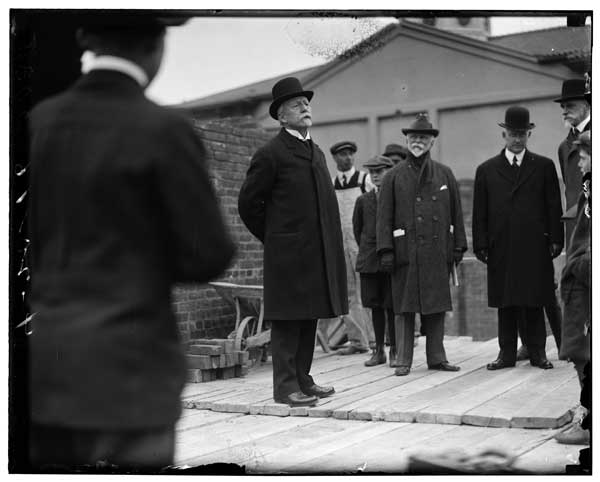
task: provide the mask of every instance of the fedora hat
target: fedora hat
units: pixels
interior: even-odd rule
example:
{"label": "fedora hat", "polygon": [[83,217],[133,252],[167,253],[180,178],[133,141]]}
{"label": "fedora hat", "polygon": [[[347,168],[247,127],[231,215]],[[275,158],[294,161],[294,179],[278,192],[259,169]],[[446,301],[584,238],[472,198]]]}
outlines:
{"label": "fedora hat", "polygon": [[585,79],[568,79],[563,82],[562,86],[561,97],[553,100],[555,102],[562,102],[568,100],[575,100],[580,99],[590,101],[591,94],[588,83]]}
{"label": "fedora hat", "polygon": [[511,106],[506,110],[505,115],[505,121],[498,124],[500,126],[507,129],[523,131],[521,130],[529,130],[534,128],[535,124],[530,122],[530,117],[529,110],[524,107],[520,106]]}
{"label": "fedora hat", "polygon": [[272,88],[272,102],[269,108],[269,112],[272,118],[276,120],[278,119],[277,110],[282,103],[292,98],[302,96],[306,97],[310,102],[315,92],[304,90],[298,78],[292,77],[288,77],[278,81]]}
{"label": "fedora hat", "polygon": [[395,165],[393,161],[389,158],[385,156],[381,155],[376,155],[368,160],[363,166],[364,168],[371,169],[391,168]]}
{"label": "fedora hat", "polygon": [[403,134],[407,135],[411,133],[422,133],[431,135],[436,138],[439,133],[439,129],[434,129],[427,116],[424,112],[420,114],[417,114],[415,121],[407,128],[402,129]]}

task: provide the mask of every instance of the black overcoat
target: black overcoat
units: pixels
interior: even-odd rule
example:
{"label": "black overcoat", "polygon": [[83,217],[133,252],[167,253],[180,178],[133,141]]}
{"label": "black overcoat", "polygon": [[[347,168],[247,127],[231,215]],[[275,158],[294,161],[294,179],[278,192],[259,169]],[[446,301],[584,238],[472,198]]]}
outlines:
{"label": "black overcoat", "polygon": [[355,270],[360,273],[375,273],[379,272],[379,261],[376,249],[376,230],[377,208],[377,195],[375,190],[371,190],[357,198],[354,209],[353,216],[353,230],[356,241],[359,247],[356,263]]}
{"label": "black overcoat", "polygon": [[206,170],[204,149],[190,122],[175,111],[158,106],[147,99],[135,79],[114,71],[91,71],[67,91],[38,105],[30,115],[30,197],[29,220],[31,241],[33,330],[30,340],[30,386],[32,421],[64,427],[126,430],[173,425],[181,411],[180,394],[185,382],[186,364],[171,303],[171,290],[175,282],[205,282],[223,272],[235,252],[221,217],[217,200]]}
{"label": "black overcoat", "polygon": [[503,149],[500,154],[482,163],[476,170],[473,204],[473,250],[487,249],[489,253],[487,265],[488,285],[488,303],[490,307],[528,306],[541,307],[550,301],[554,291],[552,260],[549,249],[551,243],[563,246],[564,230],[560,220],[562,212],[557,172],[553,162],[548,158],[526,151],[516,181]]}
{"label": "black overcoat", "polygon": [[393,251],[395,260],[395,268],[392,274],[392,294],[395,313],[409,312],[427,314],[438,313],[452,310],[449,274],[454,260],[453,253],[455,249],[464,252],[467,248],[467,244],[458,184],[450,168],[431,159],[427,152],[419,170],[415,169],[411,153],[409,159],[401,161],[385,175],[378,198],[377,231],[377,254]]}
{"label": "black overcoat", "polygon": [[[558,150],[558,156],[561,173],[565,188],[566,211],[577,205],[578,200],[581,189],[581,171],[578,165],[580,158],[578,148],[572,144],[577,139],[578,135],[571,130],[568,135],[560,144]],[[565,222],[566,232],[565,240],[568,247],[576,221],[573,217]],[[585,125],[584,131],[591,130],[591,121]]]}
{"label": "black overcoat", "polygon": [[334,317],[348,312],[346,271],[338,205],[324,155],[319,147],[311,141],[303,142],[282,129],[278,135],[255,153],[240,192],[238,203],[240,216],[250,232],[264,244],[264,300],[265,318],[273,320],[298,320]]}

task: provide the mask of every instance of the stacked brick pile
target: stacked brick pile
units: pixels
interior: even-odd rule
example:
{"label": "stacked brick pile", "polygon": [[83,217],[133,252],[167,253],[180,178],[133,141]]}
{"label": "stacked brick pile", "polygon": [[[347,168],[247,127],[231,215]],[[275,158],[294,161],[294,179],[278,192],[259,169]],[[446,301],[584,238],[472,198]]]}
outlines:
{"label": "stacked brick pile", "polygon": [[248,352],[235,350],[234,344],[234,340],[228,339],[198,339],[190,342],[186,355],[188,368],[187,373],[187,381],[191,383],[198,383],[211,381],[219,379],[227,379],[235,377],[245,376],[248,371]]}

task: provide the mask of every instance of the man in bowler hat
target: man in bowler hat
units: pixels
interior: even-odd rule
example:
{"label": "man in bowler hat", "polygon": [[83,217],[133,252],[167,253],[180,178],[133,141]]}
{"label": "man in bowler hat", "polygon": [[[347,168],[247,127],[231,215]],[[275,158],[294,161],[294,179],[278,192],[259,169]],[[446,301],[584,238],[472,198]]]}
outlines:
{"label": "man in bowler hat", "polygon": [[37,105],[30,115],[30,216],[33,330],[30,340],[30,378],[31,412],[30,461],[37,471],[53,465],[74,470],[76,466],[94,467],[99,462],[121,469],[157,469],[173,463],[175,424],[181,412],[180,395],[185,382],[185,358],[171,304],[171,288],[178,282],[206,282],[223,272],[234,254],[206,168],[204,148],[190,121],[175,111],[158,106],[145,97],[144,91],[160,68],[166,27],[173,20],[133,14],[104,14],[96,12],[82,19],[77,39],[88,52],[82,77],[68,90]]}
{"label": "man in bowler hat", "polygon": [[395,374],[399,376],[408,375],[412,366],[413,356],[415,315],[419,312],[426,327],[426,353],[429,370],[456,371],[460,368],[448,363],[443,345],[445,312],[452,309],[449,277],[454,265],[460,263],[467,246],[458,184],[450,168],[432,159],[430,151],[439,132],[432,125],[423,113],[407,128],[401,130],[407,136],[408,154],[406,160],[400,162],[384,177],[378,202],[377,233],[377,249],[382,269],[391,273],[397,356]]}
{"label": "man in bowler hat", "polygon": [[500,351],[497,359],[486,366],[489,371],[516,366],[518,323],[522,322],[521,336],[528,349],[531,365],[544,369],[554,368],[547,359],[545,351],[546,335],[543,308],[554,295],[553,259],[559,255],[563,247],[564,230],[560,220],[562,213],[557,173],[553,161],[527,150],[527,142],[535,125],[530,121],[529,110],[520,106],[513,106],[506,109],[504,122],[499,124],[503,129],[502,135],[505,146],[499,154],[478,166],[475,177],[473,207],[473,243],[476,257],[487,265],[489,306],[498,308],[498,335]]}
{"label": "man in bowler hat", "polygon": [[269,113],[281,126],[280,133],[255,153],[240,192],[238,204],[240,216],[250,232],[264,244],[264,299],[265,319],[271,321],[271,342],[273,366],[273,396],[275,401],[293,406],[314,406],[318,399],[332,395],[335,388],[316,385],[310,374],[318,318],[334,318],[348,312],[345,264],[338,206],[323,152],[311,139],[309,128],[312,124],[310,101],[313,97],[313,91],[304,90],[298,78],[290,77],[281,80],[274,85]]}

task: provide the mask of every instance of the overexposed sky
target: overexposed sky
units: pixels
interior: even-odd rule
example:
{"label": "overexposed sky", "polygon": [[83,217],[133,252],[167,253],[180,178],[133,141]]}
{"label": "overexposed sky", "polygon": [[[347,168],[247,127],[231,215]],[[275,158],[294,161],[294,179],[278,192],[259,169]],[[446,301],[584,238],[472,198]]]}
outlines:
{"label": "overexposed sky", "polygon": [[[169,30],[165,55],[161,70],[147,92],[148,96],[160,104],[173,104],[196,99],[263,79],[318,65],[325,62],[395,19],[387,18],[313,18],[241,17],[233,18],[211,17],[195,17],[183,26]],[[491,32],[493,36],[557,26],[566,25],[566,17],[541,17],[495,17],[491,19]]]}

